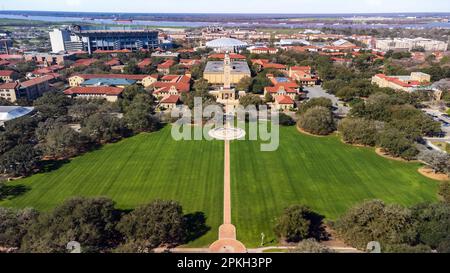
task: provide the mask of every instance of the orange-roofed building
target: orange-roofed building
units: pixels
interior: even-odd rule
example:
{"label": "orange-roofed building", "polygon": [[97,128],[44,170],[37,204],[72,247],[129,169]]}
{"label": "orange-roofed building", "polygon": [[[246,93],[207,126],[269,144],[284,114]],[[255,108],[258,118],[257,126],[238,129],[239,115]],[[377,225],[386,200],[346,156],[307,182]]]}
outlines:
{"label": "orange-roofed building", "polygon": [[289,96],[285,95],[281,95],[276,97],[275,96],[275,100],[274,105],[276,110],[280,110],[283,111],[292,109],[295,107],[295,103],[293,99]]}
{"label": "orange-roofed building", "polygon": [[383,74],[379,74],[375,75],[372,79],[372,84],[375,84],[383,88],[391,88],[395,90],[399,90],[411,93],[412,92],[422,89],[430,87],[431,76],[427,74],[420,72],[412,72],[410,76],[388,76]]}
{"label": "orange-roofed building", "polygon": [[249,49],[249,50],[251,54],[274,54],[278,53],[278,49],[277,48],[267,47],[257,47]]}
{"label": "orange-roofed building", "polygon": [[93,59],[93,58],[91,59],[80,59],[76,61],[75,62],[72,66],[73,67],[89,66],[93,64],[99,60],[97,59]]}
{"label": "orange-roofed building", "polygon": [[182,76],[176,75],[167,75],[162,77],[159,81],[154,82],[150,87],[153,91],[153,95],[157,98],[166,98],[172,95],[181,95],[182,93],[186,93],[190,91],[190,86],[191,78],[187,76],[183,75]]}
{"label": "orange-roofed building", "polygon": [[146,58],[144,59],[136,65],[141,69],[143,69],[151,65],[152,65],[152,61],[151,58]]}
{"label": "orange-roofed building", "polygon": [[180,96],[178,95],[170,95],[161,100],[161,101],[159,105],[160,108],[165,108],[163,109],[170,110],[176,108],[177,106],[180,102]]}
{"label": "orange-roofed building", "polygon": [[299,83],[304,86],[313,86],[317,84],[318,80],[316,76],[312,74],[312,70],[310,66],[291,66],[289,70],[289,77],[292,77],[291,78]]}
{"label": "orange-roofed building", "polygon": [[[231,60],[244,60],[247,58],[243,55],[234,53],[230,53],[229,56]],[[221,59],[221,60],[225,59],[225,53],[219,53],[215,54],[212,54],[207,57],[210,59]]]}
{"label": "orange-roofed building", "polygon": [[158,72],[163,74],[166,75],[170,73],[170,68],[174,66],[177,63],[174,60],[170,59],[162,63],[157,66],[157,70]]}
{"label": "orange-roofed building", "polygon": [[110,102],[116,102],[119,98],[123,91],[123,88],[104,86],[96,86],[82,87],[78,86],[76,87],[72,87],[64,91],[64,94],[72,98],[96,99],[100,98],[105,99]]}
{"label": "orange-roofed building", "polygon": [[18,74],[14,71],[12,70],[0,70],[0,79],[4,82],[9,82],[14,81],[18,78]]}

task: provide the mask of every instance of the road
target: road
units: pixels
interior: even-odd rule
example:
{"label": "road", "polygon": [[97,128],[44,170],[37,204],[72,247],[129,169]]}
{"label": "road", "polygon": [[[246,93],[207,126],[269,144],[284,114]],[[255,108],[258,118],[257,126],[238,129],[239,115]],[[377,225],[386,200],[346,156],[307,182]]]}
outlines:
{"label": "road", "polygon": [[450,118],[449,118],[443,115],[445,114],[443,113],[438,110],[427,108],[422,110],[424,111],[424,112],[431,116],[436,120],[441,122],[442,124],[442,129],[446,134],[446,138],[450,138]]}
{"label": "road", "polygon": [[333,104],[337,109],[335,112],[336,114],[344,116],[348,114],[350,110],[350,108],[346,106],[344,106],[342,102],[340,102],[338,98],[335,96],[326,92],[321,86],[315,86],[313,87],[305,87],[304,90],[308,92],[307,95],[308,99],[322,97],[327,98],[331,100]]}

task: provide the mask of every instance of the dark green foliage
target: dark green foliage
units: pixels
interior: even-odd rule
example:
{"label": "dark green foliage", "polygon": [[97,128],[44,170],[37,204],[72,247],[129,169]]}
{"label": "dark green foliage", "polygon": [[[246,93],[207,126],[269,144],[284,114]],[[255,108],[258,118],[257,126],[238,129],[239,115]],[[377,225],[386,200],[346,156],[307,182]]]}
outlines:
{"label": "dark green foliage", "polygon": [[321,98],[323,97],[319,98],[313,98],[307,101],[300,104],[299,109],[297,113],[298,114],[300,115],[305,113],[310,109],[318,106],[327,108],[330,110],[334,109],[333,108],[333,104],[331,100],[327,98]]}
{"label": "dark green foliage", "polygon": [[341,238],[351,245],[360,249],[365,249],[368,243],[372,241],[376,241],[380,243],[382,247],[386,245],[399,244],[409,244],[414,241],[413,218],[409,209],[401,207],[397,205],[386,205],[383,201],[375,200],[365,202],[350,209],[335,223],[335,227]]}
{"label": "dark green foliage", "polygon": [[39,154],[32,145],[28,144],[20,144],[0,156],[0,173],[5,173],[9,175],[16,176],[25,176],[31,174],[36,168],[39,161]]}
{"label": "dark green foliage", "polygon": [[162,245],[178,245],[184,241],[183,218],[182,208],[177,202],[156,200],[150,204],[136,208],[134,211],[129,214],[124,216],[118,225],[118,229],[123,233],[128,243],[135,241],[140,242],[147,247],[152,248]]}
{"label": "dark green foliage", "polygon": [[419,152],[415,146],[414,142],[412,140],[408,139],[406,134],[395,128],[387,128],[380,132],[377,137],[377,145],[385,151],[392,156],[397,157],[401,157],[407,160],[412,160],[417,156]]}
{"label": "dark green foliage", "polygon": [[450,253],[450,203],[443,203],[426,204],[418,205],[412,208],[412,213],[415,223],[418,243],[427,245],[439,252],[446,253]]}
{"label": "dark green foliage", "polygon": [[285,240],[288,242],[298,242],[309,238],[313,238],[320,240],[326,237],[323,226],[323,217],[314,212],[306,206],[295,205],[289,207],[285,209],[282,215],[277,219],[277,223],[274,230],[276,235],[283,240]]}
{"label": "dark green foliage", "polygon": [[361,118],[344,118],[339,124],[338,129],[342,136],[344,141],[351,144],[357,144],[370,146],[374,146],[376,142],[377,129],[374,121],[368,120]]}
{"label": "dark green foliage", "polygon": [[115,226],[118,219],[118,215],[114,207],[114,202],[109,199],[103,198],[74,198],[65,202],[50,213],[42,214],[29,228],[28,232],[23,239],[21,251],[37,253],[61,253],[66,252],[67,242],[76,241],[80,243],[82,248],[89,249],[92,251],[99,251],[110,247],[115,244],[118,235],[115,230]]}
{"label": "dark green foliage", "polygon": [[0,246],[8,248],[19,248],[21,244],[22,239],[25,235],[30,224],[37,219],[39,213],[32,209],[28,209],[18,210],[7,208],[0,207]]}
{"label": "dark green foliage", "polygon": [[299,119],[298,125],[304,130],[309,133],[320,135],[327,135],[333,132],[336,128],[334,119],[333,114],[328,108],[318,106],[314,106],[316,107],[311,108],[301,115]]}

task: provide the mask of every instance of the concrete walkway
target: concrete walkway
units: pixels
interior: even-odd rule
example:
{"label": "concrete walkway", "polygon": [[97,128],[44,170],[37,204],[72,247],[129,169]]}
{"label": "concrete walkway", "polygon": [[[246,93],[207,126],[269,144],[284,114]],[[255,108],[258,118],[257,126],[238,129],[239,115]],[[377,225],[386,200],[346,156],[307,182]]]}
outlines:
{"label": "concrete walkway", "polygon": [[[230,167],[230,142],[225,136],[224,147],[224,187],[223,220],[223,224],[219,228],[219,239],[210,246],[209,251],[215,253],[243,253],[248,252],[246,248],[241,242],[237,241],[236,227],[232,225],[231,202],[231,190]],[[225,125],[225,128],[230,128],[231,126],[228,120]]]}

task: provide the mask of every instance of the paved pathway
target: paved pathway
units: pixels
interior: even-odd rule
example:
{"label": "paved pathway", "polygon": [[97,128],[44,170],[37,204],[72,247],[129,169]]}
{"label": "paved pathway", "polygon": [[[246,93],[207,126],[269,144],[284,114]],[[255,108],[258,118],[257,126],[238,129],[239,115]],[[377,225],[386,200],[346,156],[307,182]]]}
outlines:
{"label": "paved pathway", "polygon": [[[219,240],[213,243],[209,248],[210,252],[217,253],[243,253],[247,252],[246,248],[241,242],[237,241],[236,230],[235,226],[232,225],[231,204],[231,190],[230,167],[230,141],[225,139],[224,146],[224,189],[223,220],[223,224],[219,228]],[[228,120],[224,128],[228,128],[231,127]]]}

